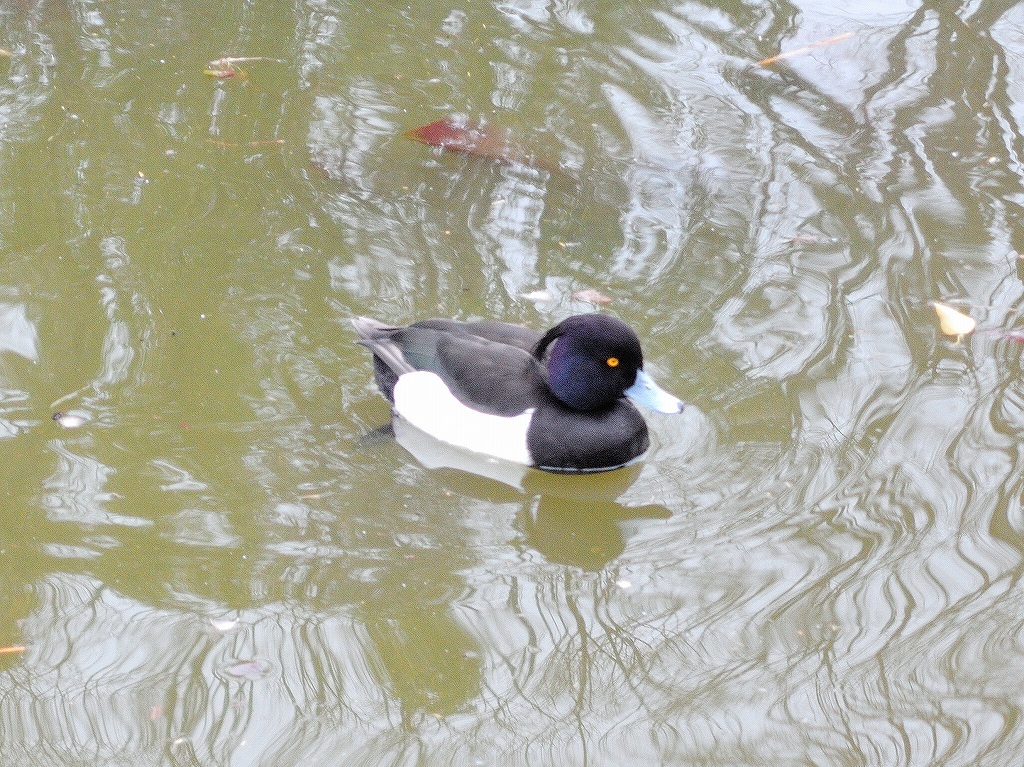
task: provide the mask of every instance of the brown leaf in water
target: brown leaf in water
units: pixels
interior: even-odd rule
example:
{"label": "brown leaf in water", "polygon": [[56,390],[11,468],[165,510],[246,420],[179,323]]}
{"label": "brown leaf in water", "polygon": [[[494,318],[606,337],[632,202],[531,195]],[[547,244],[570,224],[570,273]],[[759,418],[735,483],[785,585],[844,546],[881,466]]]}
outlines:
{"label": "brown leaf in water", "polygon": [[403,135],[413,140],[449,151],[463,153],[508,164],[516,163],[542,168],[549,171],[559,171],[558,164],[529,155],[520,148],[510,144],[506,138],[488,127],[466,121],[458,121],[452,118],[442,118],[431,123],[406,131]]}
{"label": "brown leaf in water", "polygon": [[444,118],[410,130],[403,135],[427,145],[487,158],[503,160],[507,159],[508,145],[504,138],[496,135],[487,127],[466,122],[457,122],[450,118]]}

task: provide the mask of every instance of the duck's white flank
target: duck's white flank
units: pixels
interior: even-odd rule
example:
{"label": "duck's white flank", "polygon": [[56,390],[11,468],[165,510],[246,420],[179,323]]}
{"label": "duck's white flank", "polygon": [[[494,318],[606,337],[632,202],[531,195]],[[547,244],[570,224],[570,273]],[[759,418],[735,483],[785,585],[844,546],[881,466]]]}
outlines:
{"label": "duck's white flank", "polygon": [[526,435],[535,409],[531,408],[518,416],[508,417],[477,412],[460,402],[450,391],[438,375],[428,371],[414,371],[400,376],[394,388],[394,409],[410,424],[442,441],[474,451],[522,464],[533,464],[526,443]]}

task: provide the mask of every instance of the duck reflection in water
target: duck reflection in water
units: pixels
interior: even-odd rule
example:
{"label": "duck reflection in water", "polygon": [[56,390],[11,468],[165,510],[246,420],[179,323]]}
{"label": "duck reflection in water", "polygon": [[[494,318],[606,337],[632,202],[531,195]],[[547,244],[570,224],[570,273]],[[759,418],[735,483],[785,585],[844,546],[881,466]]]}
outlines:
{"label": "duck reflection in water", "polygon": [[644,519],[667,519],[672,513],[662,505],[623,506],[618,500],[639,477],[643,465],[635,463],[614,471],[586,475],[549,473],[461,449],[434,439],[396,416],[392,423],[374,433],[378,437],[393,434],[396,441],[422,465],[436,473],[451,490],[461,496],[483,499],[493,503],[521,503],[523,508],[517,515],[517,526],[524,535],[524,545],[537,551],[550,561],[579,567],[586,570],[598,570],[621,554],[625,547],[625,530],[633,522]]}

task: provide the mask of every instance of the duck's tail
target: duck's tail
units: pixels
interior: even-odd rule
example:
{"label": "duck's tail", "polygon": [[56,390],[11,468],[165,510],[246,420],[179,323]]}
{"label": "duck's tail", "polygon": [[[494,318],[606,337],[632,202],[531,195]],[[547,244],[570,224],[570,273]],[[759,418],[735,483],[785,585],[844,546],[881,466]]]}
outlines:
{"label": "duck's tail", "polygon": [[393,326],[389,326],[377,320],[371,318],[360,316],[351,318],[351,322],[360,338],[360,342],[377,340],[388,337],[390,332],[399,329]]}
{"label": "duck's tail", "polygon": [[357,343],[368,348],[373,353],[375,381],[379,389],[389,401],[394,402],[393,390],[398,377],[415,369],[405,357],[397,343],[392,339],[392,335],[403,329],[387,325],[371,318],[358,316],[350,319],[359,337]]}

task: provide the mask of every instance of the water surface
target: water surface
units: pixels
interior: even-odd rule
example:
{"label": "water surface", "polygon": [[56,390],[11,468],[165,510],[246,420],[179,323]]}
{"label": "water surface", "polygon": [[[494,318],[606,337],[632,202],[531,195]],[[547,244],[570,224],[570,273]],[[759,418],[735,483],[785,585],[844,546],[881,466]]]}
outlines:
{"label": "water surface", "polygon": [[[496,3],[356,5],[333,1],[201,5],[10,1],[0,21],[0,631],[0,676],[0,760],[3,764],[472,765],[1013,765],[1024,747],[1021,438],[1024,410],[1020,370],[1024,10],[1015,3]],[[649,416],[653,447],[641,465],[595,478],[480,476],[436,446],[371,437],[390,416],[346,319],[360,313],[398,324],[433,315],[551,325],[575,311],[610,311],[638,329],[652,373],[692,406],[680,417]],[[401,134],[450,115],[489,125],[539,161],[536,165],[436,152]],[[962,340],[940,334],[931,301],[970,312],[980,329]],[[261,57],[231,79],[203,75],[220,56]]]}

